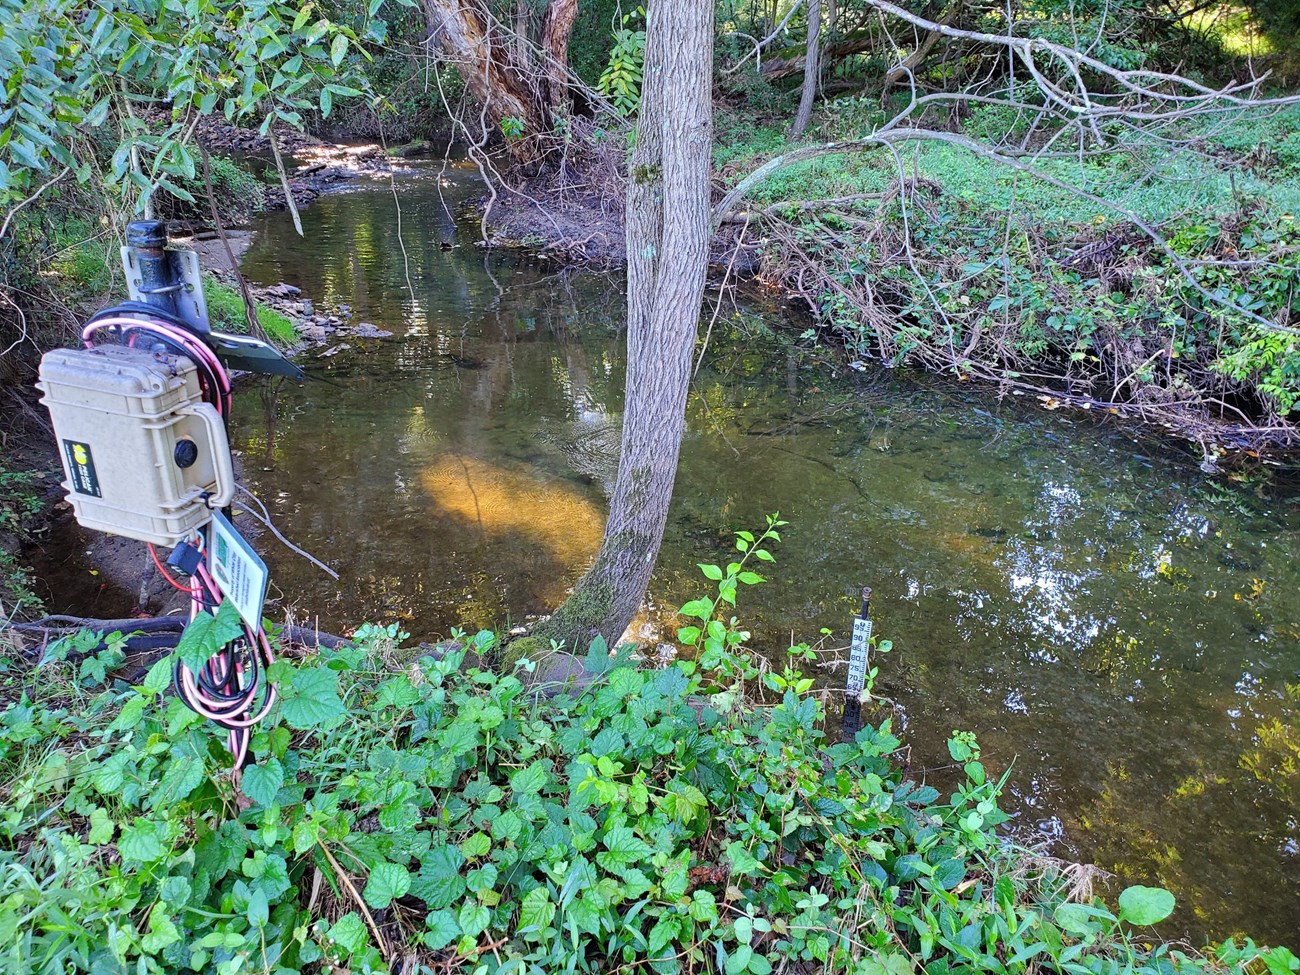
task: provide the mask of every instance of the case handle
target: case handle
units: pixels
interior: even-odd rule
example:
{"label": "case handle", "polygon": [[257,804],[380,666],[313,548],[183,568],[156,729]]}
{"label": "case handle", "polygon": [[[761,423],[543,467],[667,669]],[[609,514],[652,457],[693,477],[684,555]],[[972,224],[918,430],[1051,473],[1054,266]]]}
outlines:
{"label": "case handle", "polygon": [[232,502],[236,489],[232,455],[230,450],[224,421],[214,405],[200,402],[191,404],[179,410],[178,414],[184,416],[194,416],[201,420],[207,440],[207,447],[212,458],[216,485],[208,500],[209,506],[215,508],[224,507]]}

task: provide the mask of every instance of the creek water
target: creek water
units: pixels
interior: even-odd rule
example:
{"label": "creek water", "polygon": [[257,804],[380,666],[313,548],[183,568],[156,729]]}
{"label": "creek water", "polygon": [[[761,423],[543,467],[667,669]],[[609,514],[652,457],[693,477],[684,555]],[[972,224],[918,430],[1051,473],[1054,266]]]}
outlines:
{"label": "creek water", "polygon": [[[856,373],[793,342],[802,326],[759,297],[724,306],[694,384],[675,500],[638,638],[669,642],[677,623],[671,609],[708,590],[694,563],[728,561],[735,529],[757,530],[772,511],[789,520],[766,584],[743,590],[738,609],[758,649],[779,665],[790,639],[816,641],[823,626],[843,645],[861,585],[873,586],[876,629],[895,649],[875,660],[917,773],[949,764],[944,741],[954,728],[975,731],[991,771],[1006,772],[1016,835],[1115,873],[1111,892],[1128,882],[1168,886],[1181,905],[1165,933],[1197,941],[1237,934],[1298,946],[1300,932],[1300,508],[1293,487],[1252,488],[1202,474],[1185,454],[1136,441],[1117,427],[874,367]],[[343,302],[353,317],[396,333],[387,340],[338,339],[306,361],[310,382],[248,388],[237,397],[233,433],[247,480],[287,536],[339,570],[337,583],[263,534],[258,542],[272,568],[272,598],[332,630],[364,621],[398,622],[418,640],[437,640],[452,629],[516,625],[558,604],[598,548],[616,463],[624,371],[621,277],[541,264],[518,252],[477,248],[478,224],[455,219],[456,204],[482,191],[472,168],[438,163],[327,195],[303,212],[304,240],[284,214],[262,216],[243,268],[254,282],[296,284],[322,308]],[[842,682],[842,673],[813,668],[824,687]]]}

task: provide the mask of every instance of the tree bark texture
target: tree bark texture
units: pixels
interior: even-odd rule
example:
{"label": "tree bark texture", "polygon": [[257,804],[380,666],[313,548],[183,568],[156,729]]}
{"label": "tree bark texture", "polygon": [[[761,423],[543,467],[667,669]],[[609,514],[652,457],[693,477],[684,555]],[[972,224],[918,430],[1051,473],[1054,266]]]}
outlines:
{"label": "tree bark texture", "polygon": [[578,0],[550,0],[543,19],[541,34],[541,47],[544,58],[543,70],[544,74],[542,96],[553,117],[566,114],[570,106],[569,82],[567,75],[569,42],[578,12]]}
{"label": "tree bark texture", "polygon": [[805,57],[805,68],[800,102],[790,134],[791,140],[797,140],[802,136],[810,122],[820,80],[819,61],[821,17],[821,0],[808,0],[807,11],[807,41]]}
{"label": "tree bark texture", "polygon": [[556,114],[564,110],[568,99],[567,56],[569,39],[577,13],[578,0],[551,0],[543,17],[539,44],[540,54],[528,34],[528,17],[517,18],[514,30],[493,15],[486,0],[422,0],[430,38],[445,58],[457,67],[471,96],[484,108],[487,124],[497,128],[505,118],[518,118],[524,125],[524,138],[512,142],[516,155],[535,156],[538,150],[537,141],[551,135]]}
{"label": "tree bark texture", "polygon": [[644,598],[666,524],[685,424],[685,410],[707,266],[710,219],[711,82],[714,0],[651,0],[647,14],[647,47],[637,142],[630,165],[626,215],[628,315],[628,366],[620,460],[603,542],[592,569],[580,580],[572,596],[535,635],[564,640],[571,649],[581,650],[598,633],[612,644],[623,633]]}

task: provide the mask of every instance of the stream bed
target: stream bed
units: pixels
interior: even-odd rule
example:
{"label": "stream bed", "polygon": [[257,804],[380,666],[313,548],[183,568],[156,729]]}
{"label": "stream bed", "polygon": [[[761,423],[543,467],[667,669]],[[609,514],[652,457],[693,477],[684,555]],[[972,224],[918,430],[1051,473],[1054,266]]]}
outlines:
{"label": "stream bed", "polygon": [[[675,607],[707,590],[695,562],[727,562],[735,529],[760,530],[769,511],[789,520],[766,584],[742,591],[739,610],[759,649],[779,666],[791,638],[815,642],[824,626],[844,645],[862,585],[872,586],[875,629],[895,647],[879,664],[878,691],[892,700],[917,774],[949,764],[944,741],[955,728],[976,732],[991,772],[1006,772],[1017,837],[1043,842],[1053,855],[1095,863],[1127,882],[1168,886],[1180,904],[1164,933],[1197,941],[1237,934],[1300,948],[1300,495],[1292,484],[1257,488],[1203,475],[1188,455],[1154,446],[1108,423],[875,367],[856,372],[793,341],[805,325],[756,296],[724,303],[688,405],[689,423],[667,535],[636,636],[653,644],[672,640]],[[354,318],[396,334],[387,340],[339,339],[306,359],[309,382],[247,387],[236,399],[233,437],[249,484],[288,537],[339,570],[337,583],[263,533],[257,541],[272,569],[272,599],[325,629],[344,630],[362,621],[397,622],[417,640],[439,640],[453,629],[516,626],[558,604],[598,548],[617,459],[624,367],[622,278],[537,262],[521,252],[479,249],[477,222],[456,220],[456,204],[482,192],[473,168],[433,161],[396,180],[365,181],[303,210],[304,240],[284,213],[261,216],[243,268],[254,282],[295,284],[321,308],[346,303]],[[823,686],[842,682],[842,672],[817,671]]]}

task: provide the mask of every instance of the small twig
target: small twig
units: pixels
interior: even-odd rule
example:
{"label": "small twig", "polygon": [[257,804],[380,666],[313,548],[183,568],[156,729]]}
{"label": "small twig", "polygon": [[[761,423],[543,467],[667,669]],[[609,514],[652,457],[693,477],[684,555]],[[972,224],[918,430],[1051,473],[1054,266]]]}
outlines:
{"label": "small twig", "polygon": [[318,842],[318,846],[328,860],[336,875],[345,886],[359,908],[376,940],[376,946],[385,960],[389,960],[390,950],[380,928],[375,921],[363,899],[350,877],[323,843]]}
{"label": "small twig", "polygon": [[10,223],[14,216],[23,208],[36,200],[49,188],[65,176],[71,169],[65,166],[60,172],[43,184],[34,192],[13,206],[9,211],[0,227],[0,239],[3,239],[8,231]]}
{"label": "small twig", "polygon": [[268,137],[286,202],[286,206],[290,213],[297,234],[301,237],[305,237],[299,212],[288,179],[275,132],[275,127],[273,123],[268,128]]}
{"label": "small twig", "polygon": [[217,207],[210,173],[209,156],[205,146],[200,141],[199,145],[201,168],[205,189],[213,221],[227,258],[230,268],[239,288],[245,309],[245,314],[250,330],[255,337],[266,342],[268,337],[259,320],[255,303],[247,283],[238,266]]}

